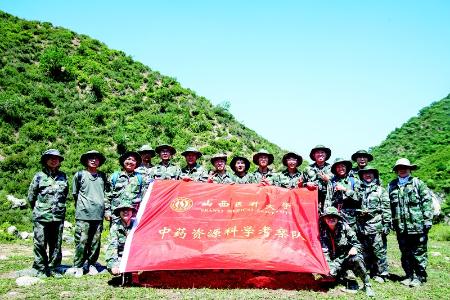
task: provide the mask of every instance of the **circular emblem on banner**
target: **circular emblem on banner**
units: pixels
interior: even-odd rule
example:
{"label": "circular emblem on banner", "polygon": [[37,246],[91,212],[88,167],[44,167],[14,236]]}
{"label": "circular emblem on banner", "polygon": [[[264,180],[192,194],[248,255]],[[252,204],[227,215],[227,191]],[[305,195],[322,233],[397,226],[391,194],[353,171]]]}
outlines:
{"label": "circular emblem on banner", "polygon": [[177,197],[170,202],[170,208],[174,211],[179,212],[183,212],[187,211],[192,208],[193,204],[193,202],[191,199],[184,197]]}

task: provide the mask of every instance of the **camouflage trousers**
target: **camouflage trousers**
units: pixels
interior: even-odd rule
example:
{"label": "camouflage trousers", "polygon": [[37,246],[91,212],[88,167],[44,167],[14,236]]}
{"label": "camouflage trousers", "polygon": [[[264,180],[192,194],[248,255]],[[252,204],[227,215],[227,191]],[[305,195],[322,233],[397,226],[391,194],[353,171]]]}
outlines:
{"label": "camouflage trousers", "polygon": [[369,272],[371,276],[387,276],[388,274],[387,249],[387,245],[384,241],[382,233],[378,233],[374,234],[358,234],[358,238],[362,246],[362,251],[366,267]]}
{"label": "camouflage trousers", "polygon": [[94,265],[97,261],[100,253],[101,245],[101,234],[103,230],[103,220],[76,220],[75,231],[75,246],[74,261],[73,263],[74,267],[81,268],[87,260],[88,265]]}
{"label": "camouflage trousers", "polygon": [[428,235],[424,233],[420,234],[413,234],[403,233],[397,232],[397,238],[399,246],[401,253],[401,259],[402,267],[405,271],[406,277],[411,278],[415,275],[426,281],[427,276],[426,269],[428,262],[427,251],[427,247]]}
{"label": "camouflage trousers", "polygon": [[365,267],[364,260],[361,254],[356,255],[348,256],[342,259],[338,258],[329,262],[330,275],[336,277],[340,277],[345,274],[347,270],[350,270],[364,282],[364,284],[370,286],[370,278],[367,273]]}
{"label": "camouflage trousers", "polygon": [[[33,268],[38,271],[46,273],[53,270],[60,265],[62,258],[61,248],[63,229],[63,221],[45,222],[33,221],[33,230],[34,234],[33,241],[34,245],[33,249],[34,255],[34,259]],[[47,252],[47,247],[48,249],[48,255]]]}

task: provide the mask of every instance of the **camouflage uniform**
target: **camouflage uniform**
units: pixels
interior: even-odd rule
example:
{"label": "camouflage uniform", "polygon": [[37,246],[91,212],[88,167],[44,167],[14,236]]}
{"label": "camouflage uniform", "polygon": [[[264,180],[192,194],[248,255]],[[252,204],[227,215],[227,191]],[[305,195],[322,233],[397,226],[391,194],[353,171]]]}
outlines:
{"label": "camouflage uniform", "polygon": [[[28,200],[33,211],[33,228],[34,236],[33,240],[34,244],[34,259],[33,268],[38,271],[46,274],[52,271],[60,265],[62,257],[61,249],[63,226],[66,210],[66,202],[68,191],[68,186],[66,174],[60,171],[52,173],[45,167],[42,171],[37,173],[34,177],[30,185],[28,192]],[[48,246],[49,251],[48,256],[46,250]]]}
{"label": "camouflage uniform", "polygon": [[274,172],[270,169],[268,169],[268,172],[263,174],[263,172],[262,174],[258,168],[257,170],[252,173],[253,179],[253,183],[260,183],[264,177],[271,185],[278,185],[279,183],[279,174],[275,172]]}
{"label": "camouflage uniform", "polygon": [[233,182],[239,184],[249,184],[255,182],[255,179],[251,173],[246,173],[244,176],[240,177],[235,173],[231,176],[233,181]]}
{"label": "camouflage uniform", "polygon": [[181,169],[176,165],[171,162],[169,162],[168,166],[161,163],[160,163],[154,166],[150,171],[150,177],[154,179],[165,180],[179,180],[181,175]]}
{"label": "camouflage uniform", "polygon": [[105,203],[105,216],[111,216],[114,220],[114,216],[112,216],[112,212],[125,200],[122,199],[130,199],[133,206],[137,211],[142,200],[144,189],[144,185],[143,178],[141,174],[136,172],[129,174],[125,171],[121,171],[116,173],[118,174],[113,173],[108,180],[108,183],[110,187],[110,191],[106,195],[107,199]]}
{"label": "camouflage uniform", "polygon": [[301,171],[297,171],[296,173],[292,174],[287,171],[289,170],[285,170],[279,175],[279,179],[278,180],[277,185],[282,187],[291,189],[298,188],[298,182],[301,178],[303,181],[303,175]]}
{"label": "camouflage uniform", "polygon": [[133,227],[135,222],[132,218],[129,226],[125,226],[119,217],[113,224],[110,229],[108,240],[108,245],[107,249],[105,253],[105,257],[107,268],[111,273],[112,268],[120,266],[120,262],[122,257],[127,236]]}
{"label": "camouflage uniform", "polygon": [[96,174],[92,174],[87,171],[78,171],[73,178],[73,194],[75,201],[75,217],[76,221],[75,230],[75,242],[74,267],[81,268],[87,260],[89,266],[95,264],[99,257],[101,241],[101,234],[103,230],[103,220],[105,209],[105,191],[109,191],[106,175],[101,171]]}
{"label": "camouflage uniform", "polygon": [[208,173],[200,164],[196,163],[196,165],[191,167],[189,166],[185,166],[185,167],[181,169],[180,178],[184,177],[188,177],[192,179],[193,181],[202,182],[207,182],[208,180]]}
{"label": "camouflage uniform", "polygon": [[[361,204],[355,191],[357,187],[357,182],[349,177],[340,178],[336,176],[331,180],[332,193],[331,202],[329,201],[326,202],[325,207],[331,206],[336,207],[348,224],[356,233],[356,220],[357,210],[361,208]],[[336,190],[336,186],[339,184],[347,188],[347,191]]]}
{"label": "camouflage uniform", "polygon": [[230,184],[234,183],[233,177],[230,173],[226,172],[223,174],[214,173],[211,177],[213,183],[226,184]]}
{"label": "camouflage uniform", "polygon": [[405,184],[401,185],[398,178],[390,182],[388,189],[392,215],[392,221],[393,227],[396,232],[401,254],[401,262],[407,278],[418,277],[421,282],[425,282],[427,277],[426,269],[428,261],[427,256],[427,249],[428,231],[432,224],[433,213],[432,208],[432,199],[428,188],[425,183],[417,178],[410,176]]}
{"label": "camouflage uniform", "polygon": [[389,198],[385,189],[377,185],[375,178],[370,184],[362,180],[356,191],[358,197],[361,201],[361,211],[357,217],[357,234],[363,248],[363,253],[366,265],[372,276],[386,277],[388,274],[387,251],[386,245],[383,241],[383,237],[389,232],[391,221],[391,215]]}
{"label": "camouflage uniform", "polygon": [[331,172],[331,166],[329,163],[325,163],[323,167],[319,167],[315,162],[306,168],[303,174],[303,186],[306,187],[307,183],[310,182],[316,183],[318,186],[318,191],[319,211],[322,212],[326,201],[331,201],[332,193],[332,186],[330,181],[324,181],[320,175],[319,177],[319,173],[321,173],[330,179],[334,176]]}
{"label": "camouflage uniform", "polygon": [[[341,277],[347,270],[351,270],[362,279],[366,287],[370,286],[369,277],[366,272],[364,261],[361,252],[361,246],[357,238],[356,234],[346,222],[339,215],[336,209],[328,207],[329,208],[325,208],[325,214],[322,215],[319,222],[320,238],[323,252],[330,269],[330,275],[336,277]],[[339,220],[333,233],[323,219],[324,216],[335,215]],[[357,255],[351,255],[348,254],[352,247],[357,248]]]}

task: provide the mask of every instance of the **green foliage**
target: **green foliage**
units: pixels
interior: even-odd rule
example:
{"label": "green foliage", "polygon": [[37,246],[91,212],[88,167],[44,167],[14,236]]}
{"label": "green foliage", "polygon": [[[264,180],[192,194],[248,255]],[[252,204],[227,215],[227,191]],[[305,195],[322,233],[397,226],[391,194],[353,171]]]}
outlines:
{"label": "green foliage", "polygon": [[[79,162],[80,155],[87,150],[95,149],[104,153],[108,159],[102,168],[107,174],[119,168],[118,161],[119,154],[129,149],[134,150],[149,142],[154,148],[160,143],[170,143],[180,152],[190,145],[206,151],[201,161],[206,167],[210,167],[209,159],[213,154],[225,151],[230,157],[235,153],[241,153],[250,157],[255,150],[263,147],[271,150],[277,158],[276,167],[280,168],[282,150],[236,121],[229,111],[229,101],[215,106],[206,99],[183,87],[173,78],[161,74],[138,62],[120,51],[110,49],[98,41],[62,28],[55,28],[50,23],[30,22],[0,12],[0,135],[0,193],[12,194],[19,198],[25,198],[31,178],[41,167],[39,161],[41,153],[49,148],[58,148],[65,157],[61,170],[67,174],[70,182],[74,173],[82,167]],[[174,159],[176,163],[184,164],[184,158],[177,154]],[[24,224],[31,225],[14,214],[11,220],[15,224],[14,218]],[[68,207],[68,220],[73,219],[73,209]],[[30,217],[31,212],[21,210],[20,214]]]}
{"label": "green foliage", "polygon": [[420,166],[418,170],[413,172],[413,176],[417,176],[426,182],[428,186],[439,194],[443,195],[444,201],[442,205],[442,211],[449,216],[450,212],[450,123],[449,119],[450,113],[450,95],[445,98],[430,105],[420,111],[418,116],[412,118],[401,127],[396,129],[378,146],[370,149],[375,158],[374,163],[380,171],[382,179],[386,184],[391,180],[395,178],[392,168],[396,160],[402,157],[407,157],[411,162]]}

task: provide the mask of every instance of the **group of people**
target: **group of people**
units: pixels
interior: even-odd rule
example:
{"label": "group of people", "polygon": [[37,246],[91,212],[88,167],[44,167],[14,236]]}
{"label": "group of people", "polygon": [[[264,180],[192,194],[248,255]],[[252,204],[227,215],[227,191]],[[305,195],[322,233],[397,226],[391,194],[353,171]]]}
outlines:
{"label": "group of people", "polygon": [[[328,161],[332,150],[320,144],[311,149],[309,157],[314,162],[303,171],[299,169],[303,161],[302,155],[292,152],[287,153],[281,158],[286,170],[277,173],[269,167],[274,161],[274,155],[263,149],[253,155],[252,160],[256,167],[255,172],[249,172],[251,163],[245,156],[235,155],[229,165],[232,172],[227,170],[228,155],[218,154],[211,157],[212,170],[208,172],[198,161],[203,154],[191,146],[180,154],[185,157],[186,165],[181,168],[171,161],[176,152],[176,148],[164,143],[153,149],[146,144],[137,151],[128,151],[120,156],[119,161],[122,169],[108,176],[97,169],[107,160],[102,153],[92,150],[81,155],[80,162],[84,168],[73,175],[72,192],[75,203],[75,251],[73,265],[78,272],[93,274],[97,273],[96,264],[99,256],[103,218],[111,222],[106,259],[108,270],[115,275],[120,274],[119,265],[127,235],[133,226],[134,218],[146,189],[153,180],[177,180],[229,184],[249,184],[272,185],[290,189],[305,187],[318,192],[319,226],[322,247],[330,269],[330,275],[349,284],[355,283],[355,273],[363,280],[367,295],[374,296],[370,283],[370,277],[381,283],[388,279],[387,246],[387,236],[392,228],[396,232],[401,255],[402,266],[406,274],[402,284],[413,287],[419,286],[427,280],[427,236],[432,224],[431,196],[425,184],[410,173],[418,167],[404,158],[398,159],[393,168],[397,176],[385,190],[380,179],[378,170],[368,164],[374,157],[365,150],[356,151],[349,160],[338,158],[330,165]],[[68,191],[68,181],[65,173],[59,170],[63,157],[58,150],[49,149],[41,157],[42,171],[36,173],[30,185],[28,199],[33,211],[34,249],[34,268],[41,276],[61,276],[56,271],[61,262],[61,243]],[[151,160],[157,156],[161,160],[154,166]]]}

